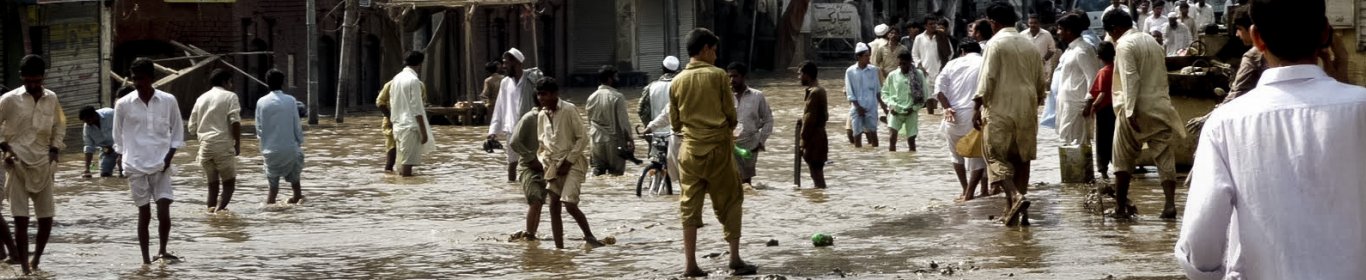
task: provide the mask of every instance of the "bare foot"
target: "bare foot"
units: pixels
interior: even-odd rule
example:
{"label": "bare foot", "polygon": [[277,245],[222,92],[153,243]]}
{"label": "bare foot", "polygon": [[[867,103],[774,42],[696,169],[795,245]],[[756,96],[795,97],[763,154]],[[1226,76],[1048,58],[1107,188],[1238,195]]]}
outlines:
{"label": "bare foot", "polygon": [[1165,205],[1160,217],[1162,219],[1173,220],[1177,218],[1177,211],[1175,206],[1171,204]]}
{"label": "bare foot", "polygon": [[753,275],[757,274],[757,266],[756,266],[742,262],[732,262],[729,266],[730,269],[732,269],[732,276],[740,276]]}
{"label": "bare foot", "polygon": [[590,248],[597,248],[602,247],[607,245],[595,239],[587,239],[586,241],[586,245]]}
{"label": "bare foot", "polygon": [[708,274],[704,271],[697,267],[691,267],[687,268],[683,274],[683,277],[688,278],[703,278],[708,277]]}
{"label": "bare foot", "polygon": [[306,198],[303,196],[294,196],[296,197],[291,197],[291,198],[287,200],[287,204],[297,204],[302,202]]}

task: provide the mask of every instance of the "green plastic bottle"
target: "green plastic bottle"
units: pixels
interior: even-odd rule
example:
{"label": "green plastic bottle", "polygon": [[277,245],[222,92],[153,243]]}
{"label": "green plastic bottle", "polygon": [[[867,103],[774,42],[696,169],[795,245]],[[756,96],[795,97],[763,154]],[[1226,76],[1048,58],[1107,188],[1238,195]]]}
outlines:
{"label": "green plastic bottle", "polygon": [[744,159],[753,159],[754,157],[753,153],[750,150],[739,147],[740,146],[735,146],[734,149],[734,154]]}

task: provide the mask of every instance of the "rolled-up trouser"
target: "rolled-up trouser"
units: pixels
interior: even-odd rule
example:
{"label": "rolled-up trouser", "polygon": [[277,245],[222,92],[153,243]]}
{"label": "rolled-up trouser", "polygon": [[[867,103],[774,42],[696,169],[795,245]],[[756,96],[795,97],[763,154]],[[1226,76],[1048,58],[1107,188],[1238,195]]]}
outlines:
{"label": "rolled-up trouser", "polygon": [[117,153],[110,152],[108,153],[101,153],[100,164],[100,176],[105,177],[117,175],[113,173],[117,164],[118,160],[121,155]]}
{"label": "rolled-up trouser", "polygon": [[265,173],[267,177],[270,190],[278,190],[280,178],[284,178],[287,183],[296,184],[300,182],[300,177],[304,164],[304,156],[302,152],[292,154],[264,154]]}
{"label": "rolled-up trouser", "polygon": [[543,172],[537,172],[525,167],[518,167],[518,178],[522,187],[527,203],[531,205],[540,205],[545,203],[547,196],[547,184],[543,177]]}
{"label": "rolled-up trouser", "polygon": [[955,135],[949,132],[950,129],[946,129],[945,133],[948,137],[948,145],[947,145],[950,157],[950,161],[954,164],[961,164],[965,166],[966,170],[973,171],[984,169],[986,166],[985,158],[979,157],[966,158],[961,156],[956,149],[957,144],[965,135]]}
{"label": "rolled-up trouser", "polygon": [[680,199],[681,219],[684,227],[701,227],[703,223],[701,217],[703,208],[704,196],[710,196],[716,217],[723,227],[724,236],[727,241],[737,242],[741,236],[741,226],[743,195],[731,150],[729,147],[714,148],[709,151],[695,151],[686,144],[682,146],[679,162],[682,188]]}
{"label": "rolled-up trouser", "polygon": [[209,183],[215,184],[222,180],[234,180],[236,175],[236,165],[237,157],[233,151],[210,151],[201,149],[198,156],[198,160]]}
{"label": "rolled-up trouser", "polygon": [[1174,155],[1169,144],[1176,139],[1169,126],[1159,121],[1150,121],[1140,117],[1138,121],[1140,127],[1144,131],[1134,131],[1127,118],[1118,117],[1115,122],[1116,129],[1114,133],[1113,162],[1113,172],[1117,173],[1122,172],[1131,173],[1135,166],[1145,144],[1156,153],[1154,159],[1158,169],[1160,180],[1165,181],[1174,181],[1176,176]]}
{"label": "rolled-up trouser", "polygon": [[54,216],[55,210],[53,195],[55,164],[47,163],[32,165],[18,163],[6,167],[7,186],[7,195],[11,203],[11,215],[18,217],[29,217],[30,200],[32,202],[35,216],[39,218],[49,218]]}

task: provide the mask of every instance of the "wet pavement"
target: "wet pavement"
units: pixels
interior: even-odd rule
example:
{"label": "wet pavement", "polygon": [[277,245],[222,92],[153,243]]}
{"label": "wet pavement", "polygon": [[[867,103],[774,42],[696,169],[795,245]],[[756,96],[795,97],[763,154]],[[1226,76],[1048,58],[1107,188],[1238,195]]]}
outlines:
{"label": "wet pavement", "polygon": [[[67,153],[57,180],[57,221],[39,276],[59,278],[287,278],[442,278],[493,277],[517,279],[564,278],[672,278],[680,274],[683,260],[677,196],[634,196],[635,176],[589,178],[584,186],[582,207],[598,237],[616,237],[616,245],[593,249],[582,248],[582,235],[566,214],[567,250],[556,250],[550,240],[548,211],[543,214],[539,242],[506,242],[509,235],[524,228],[526,205],[518,185],[505,182],[504,154],[479,150],[486,127],[436,126],[437,148],[417,170],[419,177],[402,178],[382,172],[383,146],[376,114],[349,117],[346,124],[324,123],[306,128],[305,204],[294,206],[264,206],[266,189],[257,142],[245,136],[239,167],[239,187],[229,214],[206,214],[203,172],[194,161],[195,140],[177,154],[176,196],[170,250],[184,259],[179,264],[142,266],[135,235],[136,214],[124,179],[79,179],[81,155]],[[921,115],[919,152],[888,152],[885,148],[853,148],[842,135],[849,104],[840,102],[841,80],[822,80],[831,93],[829,189],[815,191],[804,173],[802,187],[792,185],[792,147],[795,121],[800,112],[801,90],[792,77],[759,78],[753,86],[765,92],[777,122],[766,152],[760,154],[756,189],[746,193],[742,255],[765,275],[775,274],[795,278],[839,278],[1026,279],[1183,278],[1171,254],[1179,223],[1157,219],[1162,197],[1154,175],[1142,175],[1132,191],[1141,213],[1135,222],[1116,223],[1084,205],[1090,188],[1085,185],[1060,185],[1056,135],[1050,129],[1040,129],[1040,158],[1034,164],[1031,190],[1033,227],[1007,228],[988,218],[999,214],[1005,201],[1001,195],[955,204],[960,188],[948,160],[938,115]],[[699,239],[699,256],[726,252],[718,224],[707,210]],[[725,275],[725,256],[698,260],[713,275]],[[813,248],[808,239],[814,232],[834,235],[834,246]],[[564,96],[580,105],[592,89],[574,88]],[[0,276],[16,275],[18,267],[6,266]],[[625,89],[629,99],[637,100],[640,89]],[[770,239],[779,241],[780,246],[765,246]],[[632,101],[632,123],[638,123]]]}

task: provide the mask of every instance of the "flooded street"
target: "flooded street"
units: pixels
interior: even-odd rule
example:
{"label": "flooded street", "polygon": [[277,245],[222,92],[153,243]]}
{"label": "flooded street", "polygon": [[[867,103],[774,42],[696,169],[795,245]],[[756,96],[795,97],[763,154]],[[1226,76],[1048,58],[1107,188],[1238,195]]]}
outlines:
{"label": "flooded street", "polygon": [[[582,207],[598,237],[616,237],[616,245],[583,250],[582,234],[565,214],[568,250],[556,250],[550,240],[548,210],[541,219],[540,242],[506,242],[509,235],[523,229],[527,207],[519,185],[505,182],[504,152],[486,153],[480,149],[487,127],[436,126],[437,151],[429,154],[413,179],[382,173],[384,151],[377,113],[369,113],[337,126],[328,119],[306,129],[306,165],[303,181],[306,203],[296,206],[265,206],[266,183],[255,136],[244,136],[238,187],[230,214],[206,214],[204,178],[194,157],[198,142],[190,141],[176,156],[174,226],[169,249],[185,261],[170,265],[141,266],[135,231],[136,214],[124,179],[80,179],[81,154],[65,154],[57,180],[57,224],[43,260],[42,275],[67,279],[112,278],[365,278],[370,279],[495,277],[513,279],[568,278],[670,278],[681,274],[683,258],[677,196],[634,196],[636,166],[623,177],[590,177],[584,187]],[[1040,159],[1033,163],[1031,228],[1006,228],[988,218],[999,214],[1005,198],[1000,195],[955,204],[960,188],[948,160],[939,115],[921,115],[919,151],[886,152],[886,129],[878,132],[884,147],[855,149],[846,141],[842,127],[850,105],[842,100],[842,80],[823,80],[831,95],[829,189],[813,190],[806,174],[800,189],[791,183],[793,136],[803,94],[794,77],[784,74],[755,80],[752,86],[765,92],[776,120],[774,133],[760,156],[756,190],[746,193],[742,250],[744,259],[760,267],[759,274],[807,278],[839,278],[839,273],[856,278],[1009,279],[1099,279],[1103,278],[1180,279],[1184,277],[1171,255],[1179,224],[1157,219],[1162,200],[1155,173],[1139,176],[1132,194],[1141,214],[1134,223],[1116,223],[1083,206],[1088,185],[1060,185],[1056,136],[1052,129],[1040,129]],[[712,212],[706,210],[699,240],[699,257],[727,250]],[[714,278],[727,274],[724,257],[698,259]],[[833,234],[835,246],[816,248],[808,240],[813,233]],[[640,88],[626,88],[633,125]],[[581,105],[592,89],[576,88],[564,96]],[[0,276],[15,275],[18,267],[6,266]],[[945,266],[957,269],[951,276],[940,273]],[[643,157],[644,143],[637,142],[638,156]],[[1185,189],[1181,187],[1178,203],[1184,205]],[[826,77],[836,77],[836,70],[824,69]],[[779,241],[780,246],[765,246],[770,239]]]}

